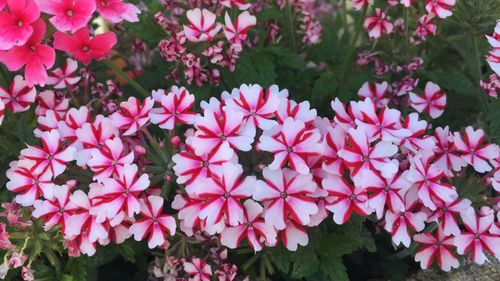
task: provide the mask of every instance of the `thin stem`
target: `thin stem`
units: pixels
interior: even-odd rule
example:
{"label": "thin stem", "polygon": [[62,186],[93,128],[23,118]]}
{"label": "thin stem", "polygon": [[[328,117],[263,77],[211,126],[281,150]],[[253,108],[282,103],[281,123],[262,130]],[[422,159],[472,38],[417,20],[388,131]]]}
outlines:
{"label": "thin stem", "polygon": [[292,43],[292,47],[294,51],[297,51],[297,47],[296,42],[294,25],[293,18],[292,9],[292,5],[291,5],[289,0],[287,0],[286,3],[286,16],[288,23],[289,31]]}
{"label": "thin stem", "polygon": [[121,77],[127,81],[135,90],[143,96],[145,97],[149,96],[149,92],[126,74],[126,73],[113,63],[109,60],[103,60],[104,64],[107,66]]}
{"label": "thin stem", "polygon": [[478,44],[476,36],[473,33],[471,36],[474,53],[475,61],[475,80],[476,85],[478,88],[478,92],[480,95],[480,99],[483,105],[485,113],[489,110],[489,106],[486,95],[482,92],[480,85],[480,82],[482,78],[481,64],[480,55]]}

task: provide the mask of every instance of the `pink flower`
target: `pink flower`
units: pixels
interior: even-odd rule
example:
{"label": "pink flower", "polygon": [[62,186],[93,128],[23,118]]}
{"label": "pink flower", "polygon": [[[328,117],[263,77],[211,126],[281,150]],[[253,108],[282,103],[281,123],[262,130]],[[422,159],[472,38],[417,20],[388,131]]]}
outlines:
{"label": "pink flower", "polygon": [[123,144],[120,138],[116,137],[115,138],[106,140],[104,145],[102,148],[93,150],[91,153],[92,155],[87,164],[94,173],[92,179],[100,181],[106,178],[112,178],[121,174],[125,166],[132,164],[134,159],[134,155],[133,151],[125,152]]}
{"label": "pink flower", "polygon": [[62,32],[69,31],[74,32],[79,29],[86,26],[90,20],[91,17],[96,8],[96,4],[94,1],[82,0],[45,0],[43,1],[39,1],[40,7],[43,12],[54,16],[49,20],[56,29]]}
{"label": "pink flower", "polygon": [[385,219],[386,223],[384,227],[386,231],[390,232],[392,236],[392,240],[394,244],[398,245],[402,243],[405,247],[409,247],[411,242],[411,237],[408,228],[412,229],[414,231],[418,232],[422,231],[425,227],[425,220],[427,219],[427,215],[423,212],[414,212],[413,210],[419,199],[414,195],[411,190],[407,192],[404,200],[405,204],[403,209],[395,211],[388,210],[385,215]]}
{"label": "pink flower", "polygon": [[197,130],[194,136],[188,138],[186,142],[192,147],[197,155],[202,155],[208,153],[222,143],[227,143],[234,149],[245,151],[250,151],[252,147],[253,136],[244,135],[241,129],[243,124],[244,114],[230,109],[222,111],[219,116],[211,110],[208,109],[204,111],[204,116],[197,116],[195,119],[195,126]]}
{"label": "pink flower", "polygon": [[54,35],[54,41],[53,45],[55,49],[63,51],[73,55],[75,59],[87,64],[93,59],[100,60],[107,56],[108,53],[117,42],[116,35],[112,32],[108,32],[96,35],[92,39],[86,26],[70,35],[60,32],[56,32]]}
{"label": "pink flower", "polygon": [[[317,113],[316,109],[311,109],[309,101],[304,101],[300,103],[296,103],[295,101],[285,98],[281,98],[281,102],[277,112],[276,113],[276,117],[279,123],[282,124],[284,123],[286,119],[290,117],[295,120],[299,120],[303,122],[307,126],[311,125],[316,119]],[[285,93],[288,95],[288,92]]]}
{"label": "pink flower", "polygon": [[39,85],[43,87],[47,80],[47,74],[46,69],[50,69],[53,65],[55,61],[55,53],[54,49],[47,45],[41,43],[45,33],[46,29],[44,21],[40,19],[32,24],[33,32],[24,45],[14,47],[6,52],[0,53],[0,61],[4,63],[10,71],[18,71],[25,65],[25,75],[28,86]]}
{"label": "pink flower", "polygon": [[63,173],[66,168],[66,162],[74,160],[75,148],[71,147],[62,148],[62,141],[59,132],[56,130],[41,132],[41,137],[42,147],[34,146],[29,146],[21,151],[22,161],[28,160],[33,162],[33,166],[30,168],[36,173],[43,173],[46,169],[50,170],[54,178]]}
{"label": "pink flower", "polygon": [[422,39],[425,40],[426,36],[430,35],[434,36],[436,33],[437,26],[436,25],[433,21],[434,17],[434,14],[430,13],[432,14],[426,14],[420,17],[416,31],[417,36]]}
{"label": "pink flower", "polygon": [[149,233],[148,246],[150,249],[163,245],[166,241],[165,231],[171,236],[175,235],[176,227],[175,219],[171,216],[166,214],[162,214],[163,204],[164,199],[162,197],[151,195],[145,200],[141,200],[140,214],[142,218],[139,219],[129,227],[129,231],[133,234],[136,241],[142,241]]}
{"label": "pink flower", "polygon": [[222,143],[208,153],[198,157],[190,146],[187,146],[185,150],[173,156],[172,161],[176,164],[172,167],[177,177],[177,183],[189,185],[199,179],[210,177],[215,171],[218,168],[224,163],[229,161],[234,157],[234,152],[230,147],[228,143]]}
{"label": "pink flower", "polygon": [[267,224],[274,226],[277,230],[282,230],[286,228],[286,219],[290,216],[293,220],[302,225],[308,225],[311,216],[319,211],[313,199],[309,198],[307,194],[312,193],[316,190],[317,186],[312,179],[312,174],[303,175],[289,169],[272,170],[266,167],[263,171],[264,181],[257,181],[253,198],[258,201],[263,202],[265,206],[264,217]]}
{"label": "pink flower", "polygon": [[[83,106],[78,109],[74,108],[69,109],[66,115],[63,120],[58,122],[57,129],[63,139],[68,141],[70,145],[74,145],[78,138],[76,134],[76,130],[80,129],[85,124],[90,121],[90,113],[88,107]],[[77,149],[80,148],[78,144]]]}
{"label": "pink flower", "polygon": [[116,23],[120,22],[124,20],[131,22],[135,22],[139,21],[138,14],[142,13],[135,5],[128,3],[123,3],[123,0],[96,0],[96,6],[100,16],[112,23]]}
{"label": "pink flower", "polygon": [[498,75],[500,75],[500,47],[495,47],[494,49],[487,54],[486,59],[491,69]]}
{"label": "pink flower", "polygon": [[364,23],[364,27],[368,34],[370,38],[378,39],[383,35],[392,33],[393,28],[393,24],[386,18],[386,14],[380,9],[376,8],[374,16],[370,16],[365,19]]}
{"label": "pink flower", "polygon": [[207,264],[204,260],[198,258],[194,258],[183,262],[183,267],[185,272],[190,276],[188,280],[191,281],[210,281],[212,273],[211,266]]}
{"label": "pink flower", "polygon": [[93,123],[86,123],[82,125],[80,129],[76,129],[75,134],[77,137],[79,143],[81,143],[82,148],[77,151],[75,157],[77,161],[77,165],[82,166],[86,165],[91,156],[93,150],[101,148],[105,145],[105,141],[119,135],[116,129],[107,118],[103,118],[102,116],[98,117]]}
{"label": "pink flower", "polygon": [[425,8],[428,13],[432,13],[440,18],[446,18],[452,15],[451,9],[455,4],[456,0],[427,0],[426,3]]}
{"label": "pink flower", "polygon": [[251,4],[249,3],[245,3],[248,1],[246,0],[219,0],[219,3],[223,5],[228,8],[236,7],[237,8],[241,10],[245,10],[249,8],[250,8]]}
{"label": "pink flower", "polygon": [[5,105],[1,98],[0,99],[0,125],[2,124],[5,116]]}
{"label": "pink flower", "polygon": [[382,108],[386,107],[389,100],[387,97],[388,91],[388,85],[385,81],[382,83],[375,83],[365,82],[359,90],[357,94],[359,98],[370,98],[377,106],[377,108]]}
{"label": "pink flower", "polygon": [[240,200],[252,196],[256,181],[256,177],[252,176],[242,177],[243,171],[242,166],[229,162],[225,162],[219,169],[215,169],[210,178],[203,179],[188,186],[186,191],[190,194],[194,194],[205,201],[199,213],[200,219],[206,219],[207,225],[214,225],[220,222],[223,217],[227,218],[227,223],[231,226],[236,226],[244,222],[244,210]]}
{"label": "pink flower", "polygon": [[345,147],[339,151],[339,156],[343,159],[346,166],[352,169],[351,174],[352,177],[356,177],[363,174],[363,171],[375,169],[381,172],[383,176],[390,177],[396,173],[398,169],[398,165],[396,160],[391,161],[389,157],[393,156],[398,151],[398,147],[388,142],[379,142],[371,147],[365,132],[359,129],[354,130],[350,130],[348,134],[348,141],[350,145]]}
{"label": "pink flower", "polygon": [[494,255],[497,259],[500,258],[500,236],[493,234],[487,232],[492,226],[494,222],[494,215],[477,216],[473,208],[461,214],[462,220],[467,230],[454,238],[454,243],[457,248],[457,253],[462,255],[470,251],[472,251],[471,257],[474,262],[481,265],[488,259],[484,253],[484,250]]}
{"label": "pink flower", "polygon": [[216,15],[209,11],[205,9],[201,10],[198,8],[192,10],[188,10],[186,14],[190,25],[184,25],[184,32],[188,40],[195,43],[200,42],[207,41],[211,41],[213,38],[219,31],[222,27],[222,25],[216,22]]}
{"label": "pink flower", "polygon": [[0,86],[0,98],[3,102],[5,106],[13,113],[21,112],[25,111],[29,109],[30,105],[34,103],[36,98],[36,89],[33,87],[29,87],[21,75],[16,75],[14,79],[11,83],[9,89],[6,89]]}
{"label": "pink flower", "polygon": [[488,79],[480,81],[481,89],[491,97],[496,98],[498,97],[498,93],[500,90],[500,78],[495,74],[491,74]]}
{"label": "pink flower", "polygon": [[285,229],[280,232],[281,240],[285,247],[290,251],[295,251],[298,249],[298,245],[307,246],[309,239],[305,227],[291,219],[287,219]]}
{"label": "pink flower", "polygon": [[460,263],[451,250],[454,248],[454,237],[447,237],[443,232],[441,226],[437,226],[435,236],[428,232],[414,235],[415,242],[423,245],[418,251],[415,256],[415,261],[420,262],[421,268],[425,270],[432,265],[434,258],[437,258],[438,266],[444,271],[449,272],[453,268],[459,268]]}
{"label": "pink flower", "polygon": [[425,134],[428,125],[425,120],[419,120],[419,114],[414,112],[408,115],[403,123],[403,127],[411,132],[409,136],[402,139],[401,141],[401,145],[412,152],[415,153],[426,151],[432,151],[436,145],[435,141],[433,137]]}
{"label": "pink flower", "polygon": [[248,35],[248,30],[252,27],[256,25],[256,17],[251,15],[247,10],[239,15],[234,24],[233,23],[228,13],[225,13],[225,20],[224,33],[227,39],[230,43],[234,44],[239,47],[242,47],[243,43],[246,39]]}
{"label": "pink flower", "polygon": [[362,10],[364,7],[368,6],[368,5],[370,1],[368,0],[352,0],[352,5],[355,10],[358,11]]}
{"label": "pink flower", "polygon": [[429,114],[433,119],[437,118],[443,114],[446,103],[446,94],[440,90],[440,87],[436,84],[430,81],[426,84],[424,92],[424,96],[422,97],[410,91],[410,97],[411,107],[420,113],[425,112]]}
{"label": "pink flower", "polygon": [[408,180],[417,186],[418,190],[418,197],[426,207],[432,210],[436,210],[437,207],[435,203],[436,199],[442,200],[444,202],[451,202],[458,198],[458,195],[454,187],[447,183],[442,183],[441,180],[444,176],[443,170],[438,169],[435,164],[431,164],[429,160],[420,156],[410,159],[411,165],[407,177]]}
{"label": "pink flower", "polygon": [[9,259],[9,265],[10,263],[13,267],[14,268],[18,268],[22,266],[25,262],[27,258],[23,253],[14,252]]}
{"label": "pink flower", "polygon": [[[94,205],[98,208],[100,212],[105,213],[108,219],[113,219],[123,210],[128,217],[132,217],[141,211],[141,206],[138,197],[140,193],[148,188],[150,184],[149,178],[147,174],[139,175],[137,165],[133,164],[125,164],[122,169],[117,169],[117,176],[113,178],[102,178],[102,188],[93,199]],[[107,142],[108,144],[112,144],[111,142]]]}
{"label": "pink flower", "polygon": [[449,131],[449,127],[447,126],[444,128],[439,127],[435,129],[434,133],[434,137],[436,140],[436,146],[432,149],[436,157],[433,163],[440,169],[441,169],[447,173],[451,171],[459,172],[462,168],[467,166],[467,164],[458,153],[457,147],[454,142],[453,135]]}
{"label": "pink flower", "polygon": [[366,216],[372,212],[372,211],[368,204],[368,198],[366,192],[359,186],[351,186],[346,180],[340,176],[334,175],[330,175],[322,181],[322,187],[328,192],[329,196],[333,197],[333,200],[327,200],[326,204],[326,208],[334,214],[333,217],[334,222],[338,224],[342,224],[346,223],[354,212],[362,216]]}
{"label": "pink flower", "polygon": [[[35,0],[4,0],[0,5],[0,50],[8,50],[16,46],[21,46],[26,44],[35,31],[34,27],[31,24],[35,23],[40,17],[40,10]],[[9,9],[2,10],[5,6]]]}
{"label": "pink flower", "polygon": [[328,127],[327,132],[323,140],[322,169],[327,172],[332,174],[341,175],[343,174],[345,169],[345,165],[342,159],[340,158],[339,153],[346,145],[347,142],[346,133],[340,125],[335,127]]}
{"label": "pink flower", "polygon": [[184,87],[179,88],[174,85],[166,96],[163,90],[157,92],[157,97],[153,97],[161,106],[161,108],[153,108],[149,115],[152,124],[158,124],[160,128],[170,130],[175,128],[176,123],[193,125],[195,117],[195,112],[190,111],[193,106],[195,98],[194,95],[190,94]]}
{"label": "pink flower", "polygon": [[124,130],[123,135],[128,136],[136,134],[149,120],[149,114],[154,104],[154,100],[149,97],[145,99],[142,106],[138,98],[131,97],[125,102],[120,103],[120,111],[115,113],[109,117],[110,119],[115,126],[121,130]]}
{"label": "pink flower", "polygon": [[252,200],[246,200],[244,203],[245,210],[243,222],[239,225],[226,227],[221,234],[221,244],[235,250],[239,246],[242,239],[246,238],[250,246],[256,251],[262,250],[263,244],[262,246],[261,236],[266,245],[275,245],[277,241],[276,238],[276,231],[273,226],[268,225],[261,219],[263,211],[263,209],[261,205]]}
{"label": "pink flower", "polygon": [[78,63],[74,60],[70,58],[67,58],[62,68],[58,68],[52,71],[49,75],[47,82],[48,85],[52,85],[56,89],[64,89],[76,84],[81,80],[81,76],[72,76],[76,71],[78,67]]}
{"label": "pink flower", "polygon": [[52,175],[49,169],[41,173],[34,173],[32,169],[30,169],[29,163],[11,162],[9,171],[7,169],[6,175],[9,180],[6,185],[7,189],[12,192],[19,193],[15,198],[17,203],[23,206],[31,206],[41,195],[46,198],[52,198],[53,195],[54,185],[52,181]]}
{"label": "pink flower", "polygon": [[69,103],[69,99],[65,98],[60,99],[56,97],[56,94],[50,90],[46,90],[39,93],[37,97],[37,106],[34,113],[38,116],[43,116],[48,114],[46,113],[50,110],[54,111],[59,118],[64,118],[68,109]]}
{"label": "pink flower", "polygon": [[62,186],[54,186],[54,195],[52,199],[48,200],[38,200],[34,202],[34,210],[32,214],[33,217],[44,220],[44,230],[47,231],[57,225],[61,225],[61,230],[64,234],[66,231],[66,222],[71,214],[79,208],[71,202],[69,198],[70,194],[71,188],[66,185]]}
{"label": "pink flower", "polygon": [[257,126],[263,130],[267,130],[278,124],[277,122],[271,119],[276,111],[277,111],[280,104],[280,98],[276,95],[267,90],[265,94],[261,86],[257,85],[250,85],[242,84],[239,89],[234,89],[231,95],[223,93],[229,95],[225,100],[226,108],[232,109],[238,112],[243,112],[245,124],[244,130],[248,131],[248,135],[255,135]]}
{"label": "pink flower", "polygon": [[434,221],[438,223],[442,229],[443,234],[446,236],[454,235],[455,237],[461,233],[456,216],[464,212],[469,210],[471,207],[471,201],[467,199],[456,199],[451,202],[445,202],[438,200],[436,201],[437,209],[429,216],[428,221]]}
{"label": "pink flower", "polygon": [[477,172],[482,173],[491,171],[492,167],[488,164],[488,160],[492,160],[500,156],[500,150],[497,144],[482,144],[484,139],[484,132],[481,128],[475,131],[470,125],[465,129],[464,140],[463,140],[458,132],[454,132],[454,142],[459,152],[463,153],[462,158],[464,160],[470,165],[474,167]]}
{"label": "pink flower", "polygon": [[320,142],[321,136],[319,132],[315,130],[311,130],[307,131],[304,122],[288,117],[284,122],[280,132],[275,136],[270,136],[265,134],[261,135],[258,145],[258,148],[263,151],[267,151],[274,154],[274,160],[269,166],[270,169],[276,170],[284,167],[287,161],[290,167],[301,174],[308,174],[310,170],[306,162],[307,158],[308,157],[321,155],[322,151],[322,146]]}

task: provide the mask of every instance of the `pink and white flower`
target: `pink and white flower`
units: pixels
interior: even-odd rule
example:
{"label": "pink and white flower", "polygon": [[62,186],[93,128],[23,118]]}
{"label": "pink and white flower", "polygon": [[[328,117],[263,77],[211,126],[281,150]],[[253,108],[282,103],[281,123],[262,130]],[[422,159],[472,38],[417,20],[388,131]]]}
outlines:
{"label": "pink and white flower", "polygon": [[432,14],[426,14],[420,17],[416,31],[416,35],[420,38],[424,40],[428,35],[432,35],[433,36],[436,34],[437,26],[433,21],[435,15],[431,13]]}
{"label": "pink and white flower", "polygon": [[413,237],[415,242],[423,245],[418,251],[415,256],[415,261],[420,262],[421,269],[428,269],[432,264],[435,258],[437,259],[437,263],[441,270],[448,272],[453,268],[458,268],[460,264],[452,251],[455,246],[454,243],[454,237],[446,236],[443,232],[441,226],[437,226],[435,236],[428,232],[417,234]]}
{"label": "pink and white flower", "polygon": [[81,80],[81,76],[74,76],[74,74],[78,68],[78,62],[70,58],[67,58],[63,66],[63,67],[55,69],[49,73],[47,84],[52,86],[56,89],[64,89],[76,84]]}
{"label": "pink and white flower", "polygon": [[454,141],[453,135],[449,131],[449,127],[447,126],[444,128],[439,127],[435,129],[434,133],[434,137],[436,141],[436,146],[432,149],[436,157],[433,163],[440,169],[441,169],[447,173],[451,171],[459,172],[462,168],[467,166],[467,164],[458,153],[458,151]]}
{"label": "pink and white flower", "polygon": [[327,172],[332,174],[341,175],[343,174],[345,169],[345,165],[342,158],[339,156],[339,152],[346,146],[347,140],[346,133],[344,129],[340,126],[334,127],[328,127],[327,132],[323,140],[322,169]]}
{"label": "pink and white flower", "polygon": [[39,93],[36,99],[37,101],[37,106],[34,113],[38,116],[42,116],[47,114],[47,111],[52,110],[57,114],[59,118],[64,118],[67,112],[69,105],[69,99],[65,98],[59,99],[53,91],[49,90],[46,90]]}
{"label": "pink and white flower", "polygon": [[359,90],[357,94],[359,98],[369,98],[376,104],[377,108],[383,108],[388,105],[389,98],[387,97],[388,91],[388,83],[384,81],[385,82],[379,83],[375,83],[365,82]]}
{"label": "pink and white flower", "polygon": [[35,88],[27,85],[27,83],[21,75],[16,75],[10,85],[10,89],[6,89],[0,86],[0,98],[3,102],[5,106],[10,112],[15,113],[21,112],[25,111],[29,109],[30,105],[34,103],[36,98],[37,93]]}
{"label": "pink and white flower", "polygon": [[86,252],[91,255],[95,252],[95,245],[91,245],[95,242],[100,239],[102,240],[107,238],[109,234],[107,228],[102,223],[98,221],[97,217],[93,215],[94,211],[94,206],[86,193],[81,190],[77,190],[70,196],[70,200],[77,208],[73,214],[66,219],[66,224],[65,233],[66,237],[72,237],[79,236],[79,247],[82,252]]}
{"label": "pink and white flower", "polygon": [[49,200],[38,200],[34,202],[34,210],[32,214],[33,217],[44,220],[44,230],[47,231],[57,225],[61,225],[61,230],[64,234],[66,231],[66,222],[71,214],[79,208],[70,201],[70,196],[71,188],[67,185],[63,185],[61,186],[54,186],[53,198]]}
{"label": "pink and white flower", "polygon": [[248,1],[246,0],[219,0],[219,3],[223,5],[228,8],[236,7],[237,8],[241,10],[245,10],[249,8],[250,8],[251,4],[246,2]]}
{"label": "pink and white flower", "polygon": [[41,196],[47,199],[51,199],[53,197],[54,187],[52,180],[52,175],[51,171],[47,169],[42,173],[35,173],[31,168],[31,163],[10,162],[10,169],[7,170],[6,175],[9,180],[6,185],[6,187],[10,192],[21,193],[15,196],[15,201],[22,206],[30,206],[34,204],[37,199]]}
{"label": "pink and white flower", "polygon": [[449,236],[451,235],[456,236],[461,233],[459,225],[456,216],[464,212],[468,211],[471,207],[471,201],[467,199],[458,199],[458,198],[451,202],[445,202],[438,200],[436,201],[437,209],[429,216],[428,221],[434,221],[439,224],[442,229],[442,231],[445,236]]}
{"label": "pink and white flower", "polygon": [[282,230],[286,228],[286,220],[288,216],[299,224],[304,225],[308,224],[311,216],[319,211],[313,199],[306,195],[312,193],[316,190],[317,186],[313,180],[311,174],[303,175],[287,168],[283,169],[273,170],[266,167],[263,171],[264,182],[261,180],[257,181],[253,198],[258,201],[263,202],[265,207],[264,216],[266,223],[273,226],[278,230]]}
{"label": "pink and white flower", "polygon": [[230,43],[235,45],[241,48],[248,35],[248,32],[250,28],[256,25],[256,16],[251,15],[247,10],[239,15],[234,23],[232,22],[230,16],[226,11],[225,16],[225,20],[224,33],[227,39]]}
{"label": "pink and white flower", "polygon": [[128,136],[136,134],[141,127],[145,126],[150,119],[149,114],[154,104],[154,100],[149,97],[145,99],[143,105],[138,99],[134,97],[130,97],[127,101],[120,103],[120,112],[116,112],[109,117],[114,126],[124,131],[123,134],[124,136]]}
{"label": "pink and white flower", "polygon": [[393,28],[393,24],[386,18],[386,14],[380,8],[376,8],[374,16],[370,16],[366,18],[363,25],[369,36],[371,38],[377,39],[383,36],[383,35],[392,33]]}
{"label": "pink and white flower", "polygon": [[179,88],[174,85],[166,96],[163,91],[157,91],[156,97],[152,97],[161,105],[161,108],[154,108],[150,111],[149,116],[151,119],[151,123],[158,124],[160,128],[170,130],[174,129],[174,128],[177,123],[184,124],[194,124],[195,113],[190,111],[193,106],[195,98],[194,95],[190,94],[184,87]]}
{"label": "pink and white flower", "polygon": [[298,249],[298,245],[307,246],[309,239],[305,227],[292,219],[287,219],[285,229],[280,232],[280,237],[282,242],[286,248],[290,251],[295,251]]}
{"label": "pink and white flower", "polygon": [[130,226],[129,231],[133,234],[136,241],[142,241],[149,233],[148,246],[150,249],[163,245],[166,241],[165,231],[171,236],[175,235],[176,227],[175,219],[171,216],[166,214],[162,214],[162,211],[164,199],[158,196],[151,195],[145,200],[141,200],[141,205],[140,212],[141,218],[139,219]]}
{"label": "pink and white flower", "polygon": [[427,12],[435,15],[439,17],[440,18],[446,18],[452,15],[451,8],[455,5],[456,1],[454,0],[427,0],[426,3],[425,8]]}
{"label": "pink and white flower", "polygon": [[63,139],[69,142],[69,144],[74,146],[78,149],[81,148],[81,144],[76,144],[78,138],[75,131],[83,127],[82,126],[90,121],[90,113],[88,107],[83,106],[78,109],[74,108],[69,109],[63,120],[58,122],[58,126],[57,129]]}
{"label": "pink and white flower", "polygon": [[124,3],[123,0],[96,0],[96,7],[98,12],[100,16],[112,23],[118,23],[124,21],[124,20],[130,22],[135,22],[139,21],[138,14],[142,13],[141,12],[138,7],[133,4],[129,3]]}
{"label": "pink and white flower", "polygon": [[183,262],[183,268],[186,273],[190,276],[188,280],[191,281],[210,281],[211,279],[212,273],[211,266],[209,265],[203,260],[199,258],[193,258]]}
{"label": "pink and white flower", "polygon": [[120,175],[126,165],[131,165],[134,159],[134,155],[133,151],[129,151],[127,154],[124,150],[124,146],[120,138],[116,137],[115,138],[106,140],[104,145],[102,148],[93,150],[91,153],[91,157],[87,163],[87,164],[94,173],[92,179],[100,181],[106,178],[112,178],[116,176]]}
{"label": "pink and white flower", "polygon": [[464,141],[458,132],[454,132],[454,143],[458,151],[462,153],[462,159],[466,161],[470,165],[474,167],[477,172],[482,173],[491,171],[492,167],[488,164],[488,160],[490,161],[500,156],[500,149],[498,145],[494,144],[483,144],[484,138],[484,132],[482,129],[474,130],[470,125],[465,129]]}
{"label": "pink and white flower", "polygon": [[82,125],[80,129],[76,129],[75,134],[77,137],[79,143],[81,143],[82,148],[77,151],[75,157],[77,161],[77,165],[82,166],[86,165],[92,154],[93,150],[102,148],[105,144],[105,141],[114,137],[114,136],[118,136],[117,130],[111,123],[108,119],[101,116],[97,116],[96,120],[91,123],[86,123]]}
{"label": "pink and white flower", "polygon": [[423,97],[416,94],[412,92],[409,93],[410,99],[410,106],[420,113],[425,112],[429,114],[433,119],[437,118],[443,114],[446,103],[446,94],[441,91],[440,87],[436,84],[430,81],[425,85],[424,95]]}
{"label": "pink and white flower", "polygon": [[198,8],[191,10],[187,11],[186,15],[190,25],[184,25],[184,32],[188,40],[195,43],[200,42],[207,41],[211,41],[215,35],[219,32],[223,25],[216,23],[216,15],[213,13],[205,9],[201,10]]}

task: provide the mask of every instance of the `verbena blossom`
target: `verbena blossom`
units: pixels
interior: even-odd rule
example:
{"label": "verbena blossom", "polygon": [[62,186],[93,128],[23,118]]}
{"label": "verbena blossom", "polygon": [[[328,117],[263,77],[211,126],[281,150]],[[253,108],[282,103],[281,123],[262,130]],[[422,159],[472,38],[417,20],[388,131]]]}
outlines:
{"label": "verbena blossom", "polygon": [[441,91],[440,87],[436,84],[432,82],[428,82],[425,87],[424,96],[422,97],[410,91],[410,96],[411,106],[420,113],[425,112],[429,114],[433,119],[437,118],[443,114],[446,103],[446,94]]}
{"label": "verbena blossom", "polygon": [[15,113],[21,112],[25,111],[29,109],[30,105],[34,103],[36,98],[37,94],[35,87],[30,87],[21,75],[16,75],[11,83],[9,88],[7,89],[0,86],[0,98],[5,106],[10,112]]}
{"label": "verbena blossom", "polygon": [[187,11],[186,15],[190,25],[184,25],[184,32],[188,40],[192,42],[199,42],[208,41],[212,40],[215,35],[219,32],[223,25],[216,23],[216,15],[209,11],[205,9],[202,10],[198,8]]}
{"label": "verbena blossom", "polygon": [[54,15],[49,20],[56,29],[62,32],[70,31],[73,32],[87,25],[96,7],[96,1],[76,0],[47,0],[38,2],[42,11],[47,14]]}
{"label": "verbena blossom", "polygon": [[[20,46],[25,45],[34,32],[40,32],[34,30],[33,24],[40,18],[40,9],[36,0],[5,1],[4,0],[1,6],[0,13],[1,24],[0,25],[0,50],[8,50],[16,46]],[[3,10],[4,6],[8,9]]]}
{"label": "verbena blossom", "polygon": [[393,24],[387,19],[386,14],[380,9],[376,7],[374,16],[370,16],[366,18],[363,25],[368,34],[370,38],[378,39],[384,35],[392,33],[393,29]]}

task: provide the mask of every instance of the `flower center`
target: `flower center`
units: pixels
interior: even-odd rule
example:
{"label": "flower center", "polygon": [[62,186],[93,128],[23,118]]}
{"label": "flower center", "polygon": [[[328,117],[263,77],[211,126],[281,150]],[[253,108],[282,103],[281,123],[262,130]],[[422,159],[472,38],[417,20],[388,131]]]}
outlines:
{"label": "flower center", "polygon": [[284,199],[287,198],[287,193],[285,192],[280,192],[280,197]]}
{"label": "flower center", "polygon": [[67,10],[66,14],[69,18],[70,17],[74,16],[74,12],[71,10]]}
{"label": "flower center", "polygon": [[65,212],[64,208],[61,208],[57,211],[61,214],[63,214]]}
{"label": "flower center", "polygon": [[158,224],[158,221],[156,217],[152,217],[151,220],[152,218],[153,224]]}
{"label": "flower center", "polygon": [[225,199],[230,198],[228,197],[232,197],[231,196],[230,192],[225,192],[223,196]]}
{"label": "flower center", "polygon": [[388,186],[386,185],[383,190],[386,192],[387,192],[391,189],[390,186]]}
{"label": "flower center", "polygon": [[35,52],[37,49],[38,48],[34,45],[31,45],[30,48],[31,51]]}
{"label": "flower center", "polygon": [[47,157],[47,161],[48,160],[50,161],[54,159],[54,156],[52,155],[48,155]]}
{"label": "flower center", "polygon": [[363,162],[369,162],[370,160],[369,156],[363,156],[362,159]]}
{"label": "flower center", "polygon": [[23,27],[24,25],[24,24],[20,19],[17,23],[18,28],[19,27]]}
{"label": "flower center", "polygon": [[85,46],[82,47],[82,51],[84,52],[88,52],[89,51],[89,47],[85,45]]}
{"label": "flower center", "polygon": [[475,233],[475,239],[478,240],[480,239],[481,233]]}
{"label": "flower center", "polygon": [[349,200],[352,201],[356,200],[357,196],[356,194],[352,194],[349,196]]}
{"label": "flower center", "polygon": [[203,161],[202,165],[204,166],[202,167],[206,167],[205,168],[209,166],[211,164],[207,161]]}
{"label": "flower center", "polygon": [[106,7],[107,7],[107,2],[103,0],[104,1],[100,1],[101,5],[101,6]]}
{"label": "flower center", "polygon": [[226,136],[225,135],[221,135],[220,138],[221,140],[225,141],[226,140]]}
{"label": "flower center", "polygon": [[292,153],[293,152],[293,148],[291,147],[287,147],[286,150],[287,153]]}

